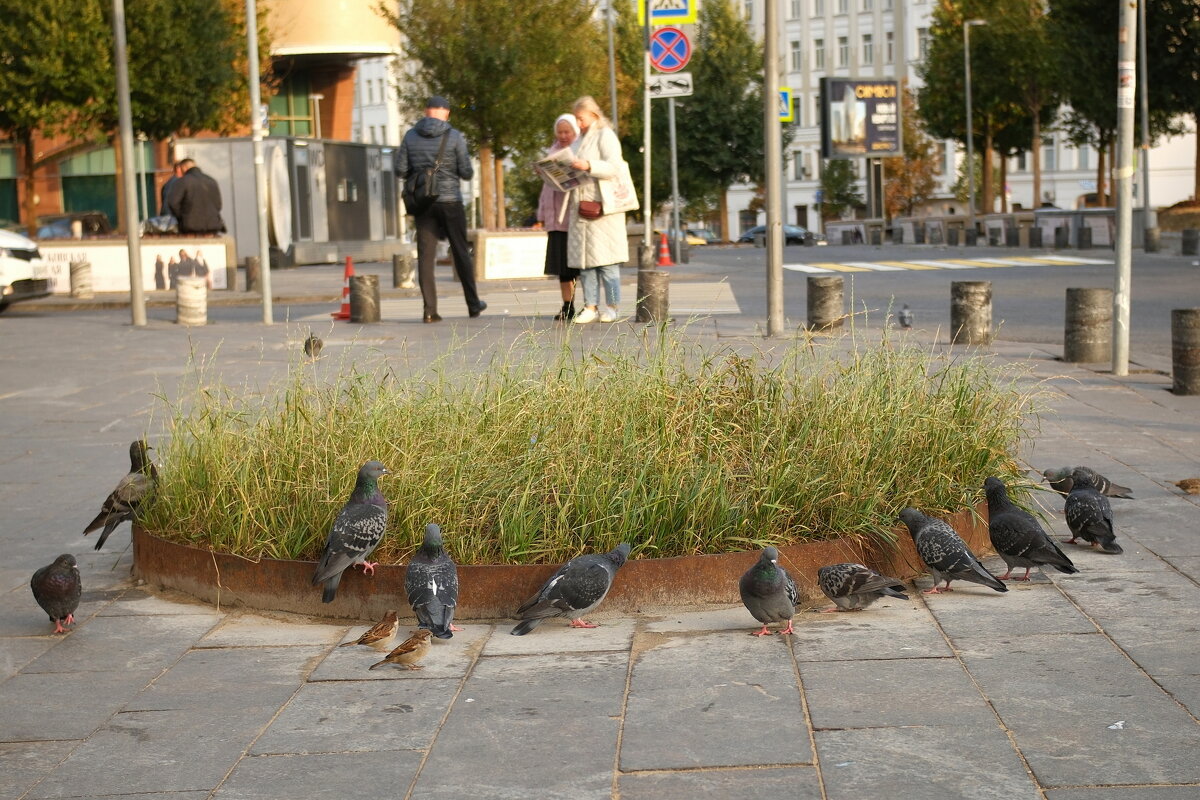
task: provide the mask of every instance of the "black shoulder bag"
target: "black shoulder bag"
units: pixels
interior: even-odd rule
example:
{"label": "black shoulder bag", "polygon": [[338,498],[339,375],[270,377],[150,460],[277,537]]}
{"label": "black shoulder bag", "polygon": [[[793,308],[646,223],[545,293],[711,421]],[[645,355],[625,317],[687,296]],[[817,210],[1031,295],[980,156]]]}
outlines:
{"label": "black shoulder bag", "polygon": [[436,174],[441,166],[450,130],[447,130],[443,135],[436,159],[431,167],[411,173],[406,178],[403,198],[409,214],[416,216],[423,214],[437,201],[438,197],[436,182]]}

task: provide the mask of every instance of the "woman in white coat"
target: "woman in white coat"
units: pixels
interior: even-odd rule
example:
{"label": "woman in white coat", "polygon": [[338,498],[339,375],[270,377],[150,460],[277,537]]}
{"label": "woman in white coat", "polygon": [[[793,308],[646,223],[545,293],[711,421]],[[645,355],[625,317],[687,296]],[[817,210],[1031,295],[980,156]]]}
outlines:
{"label": "woman in white coat", "polygon": [[[584,308],[574,318],[574,323],[613,322],[618,319],[620,296],[620,266],[629,260],[629,253],[624,212],[606,213],[595,220],[579,216],[580,201],[601,201],[598,180],[617,180],[619,167],[623,159],[618,138],[592,96],[583,96],[574,103],[573,110],[581,132],[574,146],[577,159],[571,165],[576,169],[586,171],[594,180],[573,189],[569,214],[568,245],[567,261],[569,266],[580,270],[579,282],[583,292]],[[604,294],[605,308],[600,310],[601,290]]]}

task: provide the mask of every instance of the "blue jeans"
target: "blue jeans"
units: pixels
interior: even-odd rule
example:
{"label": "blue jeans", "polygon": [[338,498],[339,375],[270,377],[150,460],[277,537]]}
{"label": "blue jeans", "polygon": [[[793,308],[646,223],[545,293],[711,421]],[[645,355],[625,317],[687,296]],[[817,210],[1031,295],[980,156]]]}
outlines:
{"label": "blue jeans", "polygon": [[598,267],[581,269],[579,280],[583,290],[584,306],[599,306],[601,283],[607,298],[606,304],[615,308],[619,306],[620,298],[620,265],[615,264]]}

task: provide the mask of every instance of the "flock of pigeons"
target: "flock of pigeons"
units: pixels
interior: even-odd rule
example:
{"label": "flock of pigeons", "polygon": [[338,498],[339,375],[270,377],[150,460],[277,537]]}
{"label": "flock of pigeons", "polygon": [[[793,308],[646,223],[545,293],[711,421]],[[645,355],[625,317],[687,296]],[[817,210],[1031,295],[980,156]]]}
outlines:
{"label": "flock of pigeons", "polygon": [[[898,514],[913,538],[919,556],[935,580],[926,593],[948,592],[951,581],[964,580],[1006,592],[1005,580],[1025,581],[1034,567],[1052,567],[1067,574],[1079,571],[1033,515],[1013,504],[1002,481],[992,476],[985,481],[991,543],[1009,568],[999,578],[987,570],[950,524],[909,507]],[[440,527],[430,522],[425,529],[422,544],[406,568],[405,591],[418,623],[418,630],[369,669],[391,664],[418,669],[434,638],[449,639],[460,629],[452,623],[459,594],[457,567],[445,549]],[[360,467],[352,493],[335,518],[311,582],[322,587],[322,602],[333,602],[344,571],[360,564],[367,575],[378,565],[368,560],[387,530],[388,505],[378,483],[390,470],[374,459]],[[630,543],[622,543],[610,552],[577,556],[561,566],[537,592],[516,610],[512,635],[528,635],[546,618],[568,618],[570,627],[595,628],[583,618],[602,603],[631,551]],[[1119,554],[1109,497],[1131,497],[1130,489],[1115,484],[1085,466],[1044,471],[1043,475],[1053,488],[1066,496],[1065,514],[1072,536],[1066,543],[1085,542],[1105,553]],[[753,635],[769,635],[771,624],[785,625],[776,633],[793,634],[793,617],[800,598],[793,577],[779,563],[779,550],[769,545],[739,581],[740,596],[747,610],[763,627]],[[884,596],[906,599],[904,583],[858,563],[840,563],[819,568],[817,585],[835,605],[825,612],[863,610]],[[99,549],[119,523],[133,520],[142,502],[154,491],[158,476],[144,440],[130,444],[130,471],[104,501],[99,513],[82,533],[103,529],[95,548]],[[63,553],[52,563],[37,570],[30,581],[34,597],[61,634],[73,622],[83,589],[75,556]],[[378,646],[397,635],[398,613],[389,610],[383,620],[348,645]],[[1020,567],[1026,572],[1018,578],[1011,574]]]}

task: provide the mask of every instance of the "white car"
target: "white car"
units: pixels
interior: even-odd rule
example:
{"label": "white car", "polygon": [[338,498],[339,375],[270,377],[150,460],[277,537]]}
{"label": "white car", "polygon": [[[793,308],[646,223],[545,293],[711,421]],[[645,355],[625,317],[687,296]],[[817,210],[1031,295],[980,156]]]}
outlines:
{"label": "white car", "polygon": [[45,297],[51,294],[48,266],[42,259],[36,243],[24,236],[11,231],[0,229],[0,312],[14,302]]}

